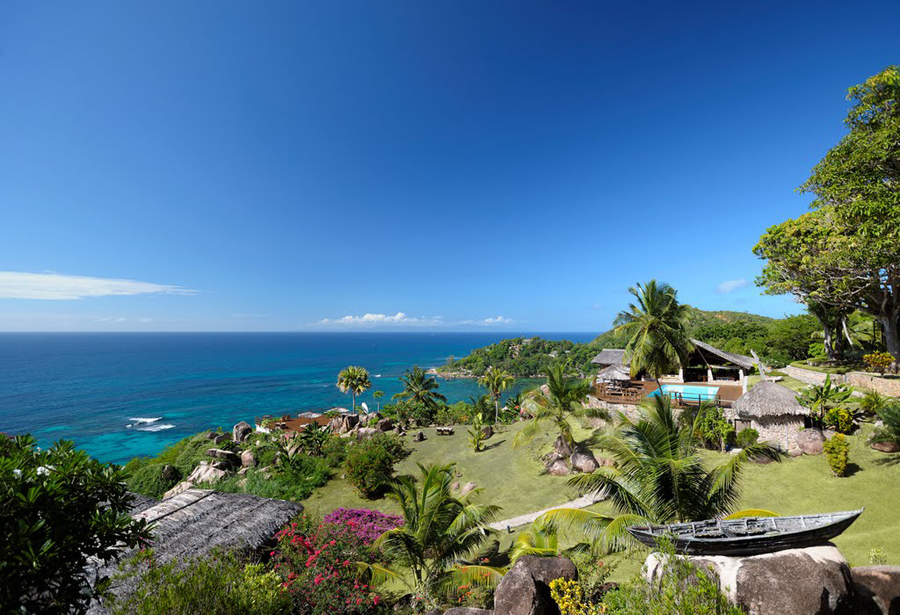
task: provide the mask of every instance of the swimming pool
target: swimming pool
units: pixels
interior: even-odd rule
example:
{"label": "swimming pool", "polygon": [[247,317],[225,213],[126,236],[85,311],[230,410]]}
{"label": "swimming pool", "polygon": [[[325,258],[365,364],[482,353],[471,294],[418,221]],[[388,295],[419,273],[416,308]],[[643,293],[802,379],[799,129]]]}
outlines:
{"label": "swimming pool", "polygon": [[[679,396],[686,401],[704,401],[713,400],[717,397],[718,387],[699,386],[689,385],[679,385],[663,384],[661,388],[663,394],[667,394],[673,396]],[[660,394],[660,388],[647,395],[650,396],[656,396]]]}

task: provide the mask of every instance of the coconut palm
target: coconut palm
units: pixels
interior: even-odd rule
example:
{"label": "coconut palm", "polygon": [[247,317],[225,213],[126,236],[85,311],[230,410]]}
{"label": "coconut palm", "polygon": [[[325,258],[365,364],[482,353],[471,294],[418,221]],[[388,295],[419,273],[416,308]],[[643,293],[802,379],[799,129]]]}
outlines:
{"label": "coconut palm", "polygon": [[536,520],[525,530],[519,533],[509,553],[511,567],[521,556],[530,555],[541,557],[554,557],[560,555],[560,550],[558,532],[552,523],[544,523]]}
{"label": "coconut palm", "polygon": [[677,301],[677,293],[671,286],[651,280],[645,285],[638,284],[628,289],[637,302],[629,304],[628,310],[619,313],[614,322],[614,333],[627,336],[626,354],[631,360],[631,374],[634,378],[643,371],[656,379],[658,386],[660,376],[677,371],[686,359],[691,346],[685,325],[689,308]]}
{"label": "coconut palm", "polygon": [[568,447],[574,448],[576,444],[571,423],[573,419],[593,417],[608,418],[608,410],[588,408],[583,403],[592,389],[590,379],[569,378],[565,373],[565,367],[561,364],[549,366],[547,373],[546,390],[536,389],[529,393],[522,405],[532,418],[514,439],[513,444],[517,446],[530,441],[540,432],[542,426],[551,424]]}
{"label": "coconut palm", "polygon": [[375,390],[372,395],[375,400],[376,400],[377,406],[377,412],[380,412],[380,398],[384,397],[384,392],[380,390]]}
{"label": "coconut palm", "polygon": [[502,392],[515,382],[513,376],[501,369],[491,366],[486,369],[484,373],[478,380],[479,385],[488,389],[495,403],[495,424],[499,419],[499,402]]}
{"label": "coconut palm", "polygon": [[[492,532],[486,525],[495,519],[500,510],[499,506],[474,504],[471,500],[474,492],[462,497],[453,496],[451,484],[455,481],[453,465],[432,465],[428,467],[418,464],[421,475],[420,483],[410,476],[395,477],[389,484],[387,496],[399,505],[405,524],[386,532],[377,539],[373,546],[382,548],[388,560],[411,572],[413,593],[428,605],[433,604],[436,590],[449,583],[472,582],[487,584],[496,583],[505,571],[500,568],[468,563],[486,543]],[[385,567],[369,566],[375,583],[388,578],[401,579],[400,574]]]}
{"label": "coconut palm", "polygon": [[432,410],[437,410],[441,402],[446,402],[446,397],[436,391],[440,386],[435,378],[427,376],[426,372],[417,366],[409,369],[399,378],[404,385],[404,390],[392,396],[392,399],[405,399]]}
{"label": "coconut palm", "polygon": [[365,368],[357,366],[348,366],[339,373],[337,383],[337,387],[344,393],[351,392],[353,403],[353,412],[356,412],[355,400],[357,395],[364,393],[371,385],[369,372]]}
{"label": "coconut palm", "polygon": [[640,407],[641,419],[634,421],[625,416],[616,432],[600,435],[598,445],[611,454],[615,462],[615,468],[605,467],[592,473],[575,476],[568,482],[583,494],[608,496],[618,516],[611,517],[583,510],[563,509],[551,511],[540,518],[540,522],[574,530],[600,543],[603,549],[612,549],[634,544],[625,528],[630,525],[647,522],[661,524],[702,520],[727,515],[733,511],[739,499],[739,481],[742,470],[750,459],[762,456],[779,461],[781,453],[766,442],[747,447],[727,461],[709,469],[698,453],[701,445],[697,435],[701,413],[690,423],[676,420],[669,396],[654,396],[646,399]]}

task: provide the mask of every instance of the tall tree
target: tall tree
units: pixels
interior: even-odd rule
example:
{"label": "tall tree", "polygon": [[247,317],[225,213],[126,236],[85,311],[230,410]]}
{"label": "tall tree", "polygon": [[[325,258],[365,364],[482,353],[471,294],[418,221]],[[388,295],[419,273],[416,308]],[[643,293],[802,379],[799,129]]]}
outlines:
{"label": "tall tree", "polygon": [[[755,249],[757,255],[768,260],[761,282],[771,291],[793,292],[847,313],[857,308],[875,317],[881,323],[888,352],[900,358],[900,240],[900,68],[892,66],[849,89],[848,98],[852,104],[844,123],[849,131],[813,169],[810,178],[800,187],[801,191],[816,196],[810,205],[814,212],[769,229]],[[806,227],[804,233],[795,233],[798,224]]]}
{"label": "tall tree", "polygon": [[353,412],[356,412],[355,400],[357,395],[364,393],[371,385],[369,372],[365,368],[357,366],[348,366],[339,373],[337,383],[337,387],[344,393],[351,392],[353,403]]}
{"label": "tall tree", "polygon": [[512,385],[515,381],[512,375],[501,369],[491,366],[484,373],[478,380],[479,385],[487,389],[490,393],[495,404],[495,422],[499,421],[499,402],[502,392]]}
{"label": "tall tree", "polygon": [[691,346],[686,329],[688,308],[678,302],[676,291],[667,284],[660,284],[651,279],[647,284],[629,288],[629,292],[635,297],[636,303],[629,304],[628,310],[619,313],[614,322],[616,333],[627,335],[626,355],[631,358],[631,373],[634,378],[643,371],[656,379],[659,386],[659,376],[679,370],[686,358]]}
{"label": "tall tree", "polygon": [[425,407],[431,410],[437,410],[441,403],[446,402],[446,397],[438,392],[439,384],[435,378],[427,375],[425,371],[418,366],[414,366],[408,370],[399,378],[404,386],[404,390],[392,396],[392,399],[405,399]]}
{"label": "tall tree", "polygon": [[[465,582],[496,583],[505,571],[493,567],[467,563],[485,544],[492,532],[486,525],[495,519],[500,510],[499,506],[475,504],[472,500],[474,493],[461,497],[454,497],[451,484],[455,481],[454,465],[433,465],[428,467],[418,464],[421,475],[420,484],[411,476],[397,477],[390,482],[387,497],[393,500],[399,507],[405,523],[381,535],[374,544],[382,549],[391,562],[410,571],[414,594],[428,606],[434,606],[436,590],[452,581]],[[401,577],[396,572],[382,567],[370,566],[376,580]]]}
{"label": "tall tree", "polygon": [[605,548],[615,548],[630,544],[631,540],[625,529],[629,525],[648,522],[660,524],[708,519],[733,512],[739,497],[739,481],[742,470],[750,459],[759,456],[779,460],[780,452],[766,443],[749,446],[720,465],[709,468],[699,452],[701,445],[698,434],[702,412],[697,412],[692,421],[680,421],[676,419],[669,396],[654,396],[646,399],[640,406],[640,418],[635,421],[625,417],[616,432],[602,435],[598,442],[600,447],[613,455],[616,467],[604,467],[592,473],[573,477],[569,482],[581,492],[604,495],[609,498],[617,514],[613,517],[579,509],[560,509],[546,513],[537,520],[541,523],[551,523],[563,529],[576,529]]}
{"label": "tall tree", "polygon": [[574,439],[571,421],[575,419],[592,417],[601,418],[608,418],[608,410],[585,407],[584,403],[591,390],[591,381],[587,379],[569,378],[565,372],[565,368],[561,363],[549,367],[547,371],[547,380],[545,386],[531,391],[523,403],[523,407],[533,418],[514,438],[514,447],[530,441],[540,432],[542,425],[549,424],[555,428],[560,439],[570,448],[574,449],[577,444]]}

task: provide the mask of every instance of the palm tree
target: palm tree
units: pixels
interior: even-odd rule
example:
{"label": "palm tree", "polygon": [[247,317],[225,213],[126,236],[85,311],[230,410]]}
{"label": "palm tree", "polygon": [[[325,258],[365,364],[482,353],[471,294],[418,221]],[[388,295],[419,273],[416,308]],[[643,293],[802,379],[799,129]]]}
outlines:
{"label": "palm tree", "polygon": [[439,388],[439,384],[435,378],[427,376],[426,372],[417,366],[409,369],[399,378],[404,385],[404,390],[392,396],[392,399],[407,399],[412,402],[423,406],[431,410],[435,410],[440,406],[439,402],[446,402],[446,397],[435,390]]}
{"label": "palm tree", "polygon": [[[421,484],[410,476],[395,477],[389,484],[387,495],[399,505],[405,524],[386,532],[377,539],[373,546],[382,548],[388,560],[410,571],[413,579],[412,588],[415,595],[431,605],[434,601],[435,590],[452,581],[492,584],[499,580],[505,570],[494,567],[467,563],[485,544],[492,532],[486,525],[495,519],[500,510],[499,506],[474,504],[470,501],[471,495],[454,497],[451,486],[455,479],[453,465],[432,465],[428,467],[418,464],[421,475]],[[388,577],[401,578],[397,573],[383,566],[368,566],[375,583]]]}
{"label": "palm tree", "polygon": [[604,467],[593,473],[575,476],[568,482],[582,493],[608,496],[618,514],[611,517],[583,510],[562,509],[544,513],[539,521],[573,529],[597,541],[603,549],[616,549],[633,543],[625,528],[630,525],[647,522],[661,524],[702,520],[726,515],[735,509],[739,496],[739,478],[746,463],[753,458],[762,456],[779,461],[781,453],[766,442],[747,447],[723,463],[708,470],[698,451],[701,444],[697,435],[701,413],[691,422],[677,421],[668,396],[652,396],[642,402],[640,420],[633,421],[622,415],[622,423],[616,432],[599,436],[599,447],[611,453],[616,463],[614,468]]}
{"label": "palm tree", "polygon": [[685,327],[688,310],[686,305],[679,304],[676,291],[668,284],[657,284],[655,280],[629,288],[629,292],[636,298],[637,304],[631,302],[627,311],[620,312],[614,322],[616,334],[623,334],[629,337],[625,354],[631,358],[631,376],[635,377],[642,372],[649,374],[660,386],[659,377],[680,368],[686,358],[691,346]]}
{"label": "palm tree", "polygon": [[353,400],[353,412],[356,412],[355,400],[357,395],[364,393],[371,385],[369,372],[365,368],[357,366],[348,366],[339,373],[337,383],[337,387],[344,393],[350,392]]}
{"label": "palm tree", "polygon": [[372,394],[377,403],[377,412],[380,412],[380,398],[384,397],[384,392],[380,390],[376,390]]}
{"label": "palm tree", "polygon": [[576,443],[572,434],[571,420],[577,418],[595,417],[600,418],[608,418],[608,410],[587,408],[582,404],[592,389],[590,379],[570,378],[566,376],[564,366],[560,364],[549,366],[547,372],[546,393],[537,388],[529,394],[523,404],[524,409],[532,416],[532,420],[515,436],[513,443],[515,447],[530,441],[540,432],[541,424],[552,424],[558,432],[560,437],[569,447],[574,448]]}
{"label": "palm tree", "polygon": [[495,424],[499,419],[499,402],[502,392],[515,382],[513,376],[501,369],[492,366],[487,368],[482,376],[477,380],[479,385],[488,389],[493,398],[495,405]]}

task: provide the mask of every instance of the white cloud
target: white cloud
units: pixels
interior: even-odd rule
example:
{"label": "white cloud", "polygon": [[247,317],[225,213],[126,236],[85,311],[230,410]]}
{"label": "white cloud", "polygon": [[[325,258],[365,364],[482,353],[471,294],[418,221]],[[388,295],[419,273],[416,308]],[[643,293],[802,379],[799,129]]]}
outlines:
{"label": "white cloud", "polygon": [[497,316],[495,317],[491,317],[484,319],[483,323],[487,325],[498,324],[509,324],[513,322],[513,320],[509,318],[502,316]]}
{"label": "white cloud", "polygon": [[745,279],[742,278],[740,279],[725,281],[719,284],[717,288],[718,293],[726,294],[747,286],[749,282]]}
{"label": "white cloud", "polygon": [[195,294],[195,291],[172,285],[165,285],[133,280],[64,275],[53,273],[32,273],[0,271],[0,299],[74,300],[91,297],[112,296],[125,296],[147,294]]}
{"label": "white cloud", "polygon": [[347,315],[341,318],[335,319],[322,319],[316,324],[323,325],[339,325],[343,326],[354,325],[368,326],[385,325],[404,325],[441,324],[442,320],[440,316],[429,318],[424,318],[411,317],[403,312],[398,312],[393,315],[367,313],[361,316]]}

